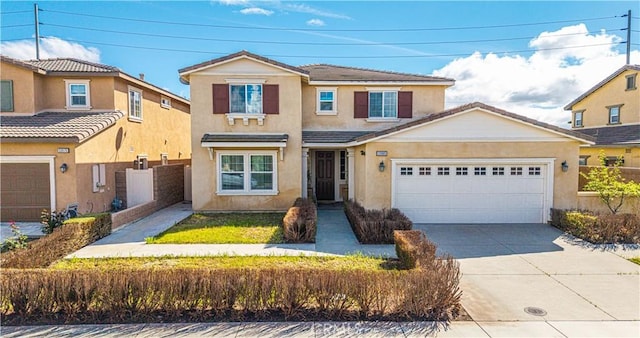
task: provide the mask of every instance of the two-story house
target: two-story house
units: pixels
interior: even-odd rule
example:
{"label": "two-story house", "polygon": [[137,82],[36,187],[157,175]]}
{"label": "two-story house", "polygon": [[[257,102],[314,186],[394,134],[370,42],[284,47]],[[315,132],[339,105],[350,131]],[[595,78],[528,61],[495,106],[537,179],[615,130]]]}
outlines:
{"label": "two-story house", "polygon": [[192,130],[193,210],[198,211],[263,210],[285,210],[298,197],[314,197],[320,201],[356,200],[368,208],[399,208],[416,222],[446,223],[453,222],[471,222],[476,223],[509,222],[531,223],[548,221],[549,208],[576,208],[578,166],[569,163],[578,156],[578,145],[591,144],[590,137],[539,122],[480,103],[473,103],[444,111],[444,95],[447,87],[454,85],[454,79],[321,64],[296,67],[243,51],[178,70],[183,81],[190,84],[192,108]]}
{"label": "two-story house", "polygon": [[42,209],[59,210],[77,202],[80,213],[108,211],[116,194],[115,172],[134,167],[145,168],[156,164],[177,163],[190,163],[190,104],[188,100],[144,81],[143,76],[133,77],[114,67],[73,59],[59,59],[20,61],[2,55],[1,60],[0,185],[0,220],[5,221],[39,221]]}
{"label": "two-story house", "polygon": [[621,156],[623,161],[622,166],[640,168],[640,91],[638,87],[638,74],[640,70],[640,65],[625,65],[565,106],[564,110],[572,111],[572,129],[593,137],[597,140],[595,145],[585,146],[580,149],[580,165],[600,165],[598,155],[603,151],[607,157],[606,164],[612,164]]}

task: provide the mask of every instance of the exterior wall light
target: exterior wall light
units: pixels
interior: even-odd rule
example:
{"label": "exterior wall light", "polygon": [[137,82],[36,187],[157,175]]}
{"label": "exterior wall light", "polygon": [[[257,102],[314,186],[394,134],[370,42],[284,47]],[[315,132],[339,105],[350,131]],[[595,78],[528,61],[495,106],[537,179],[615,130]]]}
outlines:
{"label": "exterior wall light", "polygon": [[68,165],[65,163],[64,163],[60,166],[59,170],[60,168],[61,173],[65,173],[68,169]]}
{"label": "exterior wall light", "polygon": [[563,172],[567,172],[569,168],[569,166],[566,160],[561,163],[561,167]]}
{"label": "exterior wall light", "polygon": [[380,172],[384,172],[385,168],[384,160],[383,162],[382,160],[379,164],[378,168]]}

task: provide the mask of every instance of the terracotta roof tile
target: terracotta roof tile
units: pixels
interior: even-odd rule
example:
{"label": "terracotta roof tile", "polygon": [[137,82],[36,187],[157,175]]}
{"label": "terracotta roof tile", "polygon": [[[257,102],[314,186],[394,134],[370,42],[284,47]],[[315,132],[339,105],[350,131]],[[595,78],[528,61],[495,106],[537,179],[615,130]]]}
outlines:
{"label": "terracotta roof tile", "polygon": [[23,61],[23,62],[47,71],[50,72],[80,72],[103,73],[119,72],[120,70],[116,67],[109,66],[77,59],[67,58],[58,58],[54,59],[32,60]]}
{"label": "terracotta roof tile", "polygon": [[283,68],[288,69],[295,72],[303,74],[307,74],[307,71],[297,67],[293,66],[271,59],[243,50],[239,52],[231,54],[218,58],[187,67],[183,68],[178,71],[180,74],[192,71],[198,69],[213,65],[226,61],[241,57],[248,57]]}
{"label": "terracotta roof tile", "polygon": [[46,112],[32,116],[3,116],[0,121],[0,137],[4,142],[9,141],[17,141],[29,139],[41,139],[44,141],[47,139],[65,140],[80,143],[116,123],[115,122],[126,115],[120,111],[111,111],[109,112]]}

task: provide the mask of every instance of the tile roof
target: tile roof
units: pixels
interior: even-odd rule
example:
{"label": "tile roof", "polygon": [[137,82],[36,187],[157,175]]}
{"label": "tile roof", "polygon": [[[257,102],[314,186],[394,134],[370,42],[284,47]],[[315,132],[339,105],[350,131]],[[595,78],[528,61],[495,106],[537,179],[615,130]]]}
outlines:
{"label": "tile roof", "polygon": [[4,142],[9,141],[34,140],[40,140],[44,141],[49,140],[76,142],[80,143],[116,123],[115,122],[126,115],[120,111],[110,111],[108,112],[46,112],[31,116],[3,116],[0,121],[0,138]]}
{"label": "tile roof", "polygon": [[348,82],[449,82],[453,85],[454,80],[448,78],[395,72],[340,66],[325,64],[314,64],[299,67],[309,72],[310,81],[325,81]]}
{"label": "tile roof", "polygon": [[623,125],[594,128],[587,128],[576,130],[581,133],[594,137],[596,141],[596,145],[640,145],[640,124],[636,124],[634,125]]}
{"label": "tile roof", "polygon": [[4,62],[18,66],[28,69],[32,71],[42,73],[46,73],[45,70],[35,66],[26,62],[2,55],[0,55],[0,61]]}
{"label": "tile roof", "polygon": [[201,142],[286,142],[288,138],[288,134],[277,134],[255,133],[240,134],[236,133],[208,133],[203,135]]}
{"label": "tile roof", "polygon": [[607,83],[612,80],[625,71],[630,70],[640,71],[640,65],[625,65],[601,81],[564,107],[564,110],[571,110],[573,106],[603,86]]}
{"label": "tile roof", "polygon": [[116,67],[109,66],[77,59],[69,58],[58,58],[54,59],[32,60],[23,61],[23,62],[44,70],[48,72],[79,72],[102,73],[120,72],[120,70]]}
{"label": "tile roof", "polygon": [[244,50],[218,58],[187,67],[177,70],[180,74],[189,72],[212,65],[220,63],[237,58],[244,57],[248,57],[254,59],[283,68],[299,73],[307,75],[307,71],[303,69],[293,66],[249,52],[245,50]]}
{"label": "tile roof", "polygon": [[346,143],[351,142],[361,136],[371,133],[371,131],[302,131],[302,138],[304,143]]}

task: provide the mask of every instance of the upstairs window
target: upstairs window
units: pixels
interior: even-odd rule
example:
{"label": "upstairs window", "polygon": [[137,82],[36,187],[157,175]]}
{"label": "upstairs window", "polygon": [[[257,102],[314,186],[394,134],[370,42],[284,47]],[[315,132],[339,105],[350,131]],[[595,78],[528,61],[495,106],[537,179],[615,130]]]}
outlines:
{"label": "upstairs window", "polygon": [[71,110],[76,109],[90,109],[90,89],[89,80],[64,80],[66,89],[66,108]]}
{"label": "upstairs window", "polygon": [[574,112],[574,127],[583,127],[583,111],[577,111],[579,112]]}
{"label": "upstairs window", "polygon": [[393,91],[382,91],[380,92],[369,92],[369,118],[397,118],[397,92]]}
{"label": "upstairs window", "polygon": [[620,122],[620,106],[610,106],[612,107],[608,107],[609,111],[609,124],[619,124]]}
{"label": "upstairs window", "polygon": [[162,108],[169,109],[171,108],[171,99],[166,97],[162,96],[160,100],[160,104]]}
{"label": "upstairs window", "polygon": [[636,85],[636,80],[637,74],[633,74],[631,75],[627,75],[626,78],[626,90],[634,90],[637,88]]}
{"label": "upstairs window", "polygon": [[0,101],[1,107],[0,111],[5,112],[14,112],[13,81],[11,80],[2,80],[0,83],[0,95],[1,93]]}
{"label": "upstairs window", "polygon": [[337,112],[336,99],[336,94],[337,88],[317,88],[317,114],[334,114]]}
{"label": "upstairs window", "polygon": [[142,120],[143,115],[142,114],[142,91],[133,87],[129,87],[129,118],[133,120]]}
{"label": "upstairs window", "polygon": [[263,114],[262,103],[262,84],[247,84],[239,85],[233,84],[229,86],[230,88],[230,113],[255,114]]}
{"label": "upstairs window", "polygon": [[363,118],[370,119],[371,122],[392,120],[400,118],[412,118],[412,92],[408,91],[402,91],[387,89],[375,90],[359,92],[354,92],[354,118]]}

